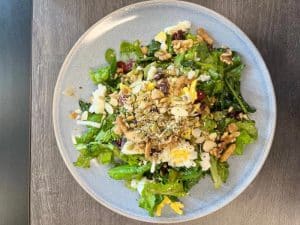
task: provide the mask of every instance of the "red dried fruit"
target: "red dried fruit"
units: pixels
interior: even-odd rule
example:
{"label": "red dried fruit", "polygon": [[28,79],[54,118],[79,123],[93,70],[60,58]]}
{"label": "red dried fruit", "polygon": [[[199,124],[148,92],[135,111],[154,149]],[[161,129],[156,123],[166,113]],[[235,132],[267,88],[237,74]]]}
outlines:
{"label": "red dried fruit", "polygon": [[132,70],[133,62],[134,61],[130,61],[126,63],[122,61],[118,61],[117,64],[117,68],[121,68],[123,72],[123,73],[127,73]]}
{"label": "red dried fruit", "polygon": [[205,92],[204,92],[200,90],[198,90],[197,93],[197,101],[200,102],[206,97],[206,96]]}
{"label": "red dried fruit", "polygon": [[185,33],[181,30],[179,30],[172,35],[172,40],[183,40],[184,38]]}

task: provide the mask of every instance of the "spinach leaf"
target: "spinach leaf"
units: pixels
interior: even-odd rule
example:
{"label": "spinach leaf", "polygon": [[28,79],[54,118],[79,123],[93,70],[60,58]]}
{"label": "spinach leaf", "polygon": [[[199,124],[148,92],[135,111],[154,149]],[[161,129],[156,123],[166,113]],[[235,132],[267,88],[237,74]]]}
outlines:
{"label": "spinach leaf", "polygon": [[161,43],[154,40],[153,39],[147,47],[148,49],[147,55],[153,57],[155,52],[159,50],[160,48]]}

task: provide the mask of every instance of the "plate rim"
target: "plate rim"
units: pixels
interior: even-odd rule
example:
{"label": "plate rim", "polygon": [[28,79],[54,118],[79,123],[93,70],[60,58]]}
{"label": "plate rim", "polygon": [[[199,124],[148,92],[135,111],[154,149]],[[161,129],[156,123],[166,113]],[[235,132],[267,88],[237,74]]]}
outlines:
{"label": "plate rim", "polygon": [[[131,4],[118,9],[108,14],[96,22],[83,33],[73,46],[65,58],[58,75],[53,94],[52,113],[52,121],[57,145],[60,153],[67,168],[81,188],[100,204],[106,207],[114,212],[135,220],[152,223],[179,223],[194,220],[208,215],[222,208],[230,203],[249,187],[261,170],[269,154],[274,138],[277,120],[277,106],[273,83],[268,69],[264,60],[257,48],[247,35],[235,24],[229,19],[215,11],[199,4],[184,1],[172,0],[153,0],[151,1],[147,1]],[[61,137],[58,125],[58,117],[55,113],[59,110],[54,106],[58,104],[58,99],[61,92],[59,90],[59,86],[66,68],[69,64],[72,57],[79,47],[84,38],[99,24],[112,17],[117,14],[141,7],[147,7],[153,5],[157,5],[160,4],[164,5],[169,4],[179,7],[184,5],[188,7],[194,7],[202,11],[216,19],[221,20],[228,28],[236,33],[238,37],[242,37],[242,41],[246,43],[259,63],[264,75],[268,75],[265,78],[268,84],[270,84],[269,89],[271,97],[274,115],[274,119],[272,122],[270,132],[270,138],[266,144],[264,149],[265,153],[262,156],[261,162],[251,174],[245,180],[244,185],[240,187],[226,199],[224,201],[218,202],[214,208],[203,213],[194,213],[189,217],[173,217],[177,219],[158,217],[148,217],[132,215],[123,209],[109,203],[101,197],[97,196],[91,188],[82,181],[78,173],[75,172],[75,167],[67,161],[63,145],[60,140]]]}

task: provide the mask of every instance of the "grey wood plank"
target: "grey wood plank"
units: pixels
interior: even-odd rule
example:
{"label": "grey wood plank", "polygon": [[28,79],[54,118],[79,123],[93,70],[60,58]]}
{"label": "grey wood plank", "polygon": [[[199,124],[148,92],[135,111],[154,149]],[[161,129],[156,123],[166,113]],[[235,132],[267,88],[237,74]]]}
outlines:
{"label": "grey wood plank", "polygon": [[29,195],[30,173],[30,133],[29,129],[30,125],[30,103],[31,59],[31,0],[25,0],[21,2],[17,0],[9,0],[11,1],[0,0],[0,85],[0,147],[0,225],[13,225],[15,224],[24,225],[29,223]]}
{"label": "grey wood plank", "polygon": [[[220,1],[200,0],[195,2],[213,9],[229,18],[245,31],[256,45],[262,54],[270,70],[278,100],[278,121],[276,133],[271,152],[261,172],[252,184],[234,201],[222,209],[210,215],[186,224],[205,224],[209,225],[222,224],[241,225],[259,224],[292,225],[299,224],[300,218],[299,214],[300,200],[299,192],[300,188],[300,155],[297,149],[300,142],[300,82],[297,78],[300,72],[300,66],[297,62],[300,56],[300,47],[299,38],[300,32],[299,1],[293,0],[283,1],[261,0],[250,0],[240,1],[228,0]],[[64,164],[59,154],[53,133],[51,112],[53,91],[59,69],[67,53],[75,42],[85,30],[102,17],[116,9],[134,2],[129,0],[120,1],[76,0],[33,0],[32,90],[31,170],[32,174],[31,187],[31,225],[45,224],[55,225],[62,224],[67,225],[124,224],[146,224],[129,219],[114,213],[99,204],[88,195],[83,190],[74,180]]]}

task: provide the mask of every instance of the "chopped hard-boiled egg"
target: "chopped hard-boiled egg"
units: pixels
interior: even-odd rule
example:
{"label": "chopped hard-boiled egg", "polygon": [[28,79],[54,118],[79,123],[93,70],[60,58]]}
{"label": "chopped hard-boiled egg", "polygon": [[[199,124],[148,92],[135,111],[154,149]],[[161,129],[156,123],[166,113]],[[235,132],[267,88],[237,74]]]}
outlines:
{"label": "chopped hard-boiled egg", "polygon": [[160,49],[166,51],[167,49],[167,43],[166,45],[167,36],[165,32],[162,31],[160,32],[155,36],[154,40],[161,43]]}
{"label": "chopped hard-boiled egg", "polygon": [[185,141],[183,141],[180,143],[175,147],[171,149],[170,148],[166,149],[160,154],[159,158],[161,162],[167,162],[169,166],[176,167],[184,167],[189,168],[196,165],[197,164],[193,161],[198,158],[197,157],[197,153],[192,145]]}
{"label": "chopped hard-boiled egg", "polygon": [[191,87],[184,87],[182,90],[183,95],[187,97],[188,101],[193,102],[197,99],[197,92],[196,90],[197,80],[193,80],[190,86]]}
{"label": "chopped hard-boiled egg", "polygon": [[182,21],[177,24],[178,25],[168,27],[163,30],[166,32],[166,33],[171,35],[175,33],[179,30],[180,30],[184,32],[188,31],[191,27],[191,22],[189,21]]}
{"label": "chopped hard-boiled egg", "polygon": [[162,31],[160,32],[155,36],[154,40],[158,42],[162,43],[166,42],[167,37],[165,32]]}
{"label": "chopped hard-boiled egg", "polygon": [[173,202],[166,196],[164,196],[164,198],[162,202],[156,207],[155,215],[157,216],[161,216],[162,210],[166,205],[169,205],[174,212],[180,215],[183,214],[182,208],[184,208],[184,205],[180,202]]}
{"label": "chopped hard-boiled egg", "polygon": [[140,148],[132,142],[131,141],[127,141],[123,146],[121,150],[122,153],[127,155],[140,154],[144,154],[144,150]]}

